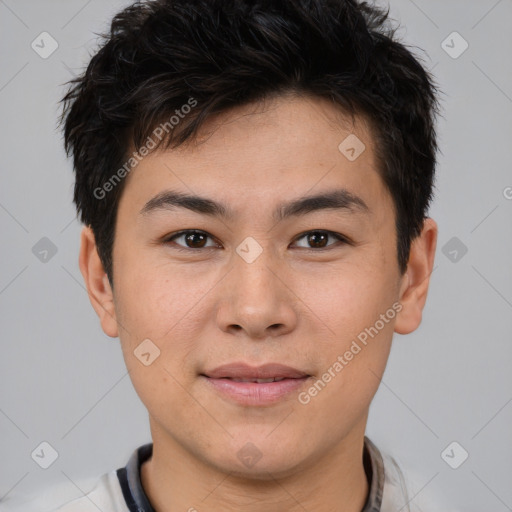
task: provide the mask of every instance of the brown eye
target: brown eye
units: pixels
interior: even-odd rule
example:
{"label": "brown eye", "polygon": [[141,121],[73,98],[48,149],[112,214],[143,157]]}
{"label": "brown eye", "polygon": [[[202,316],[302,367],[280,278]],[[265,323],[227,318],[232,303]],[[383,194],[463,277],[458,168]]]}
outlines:
{"label": "brown eye", "polygon": [[[330,246],[334,246],[339,245],[339,243],[343,243],[347,244],[350,242],[344,236],[333,232],[327,231],[315,230],[303,234],[297,238],[295,242],[299,247],[309,249],[320,249],[329,248]],[[328,243],[330,237],[331,238],[338,240],[338,244],[334,243]],[[301,240],[305,240],[306,244],[298,244],[296,243]]]}
{"label": "brown eye", "polygon": [[312,233],[307,235],[307,240],[308,242],[311,246],[316,248],[321,247],[325,247],[327,244],[328,239],[329,235],[325,233],[319,232],[314,232]]}
{"label": "brown eye", "polygon": [[183,236],[185,236],[185,241],[188,247],[195,248],[199,248],[204,247],[204,246],[208,237],[203,234],[199,233],[191,233]]}
{"label": "brown eye", "polygon": [[[208,248],[218,246],[214,243],[206,246],[208,239],[211,239],[211,236],[204,232],[198,231],[194,231],[188,230],[176,234],[172,236],[165,240],[165,243],[169,243],[173,242],[180,247],[186,249],[197,249]],[[176,242],[181,239],[180,243]]]}

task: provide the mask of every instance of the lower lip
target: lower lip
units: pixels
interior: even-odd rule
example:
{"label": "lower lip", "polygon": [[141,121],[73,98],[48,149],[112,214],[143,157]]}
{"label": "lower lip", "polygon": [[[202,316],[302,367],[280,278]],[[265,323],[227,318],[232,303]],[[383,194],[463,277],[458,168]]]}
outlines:
{"label": "lower lip", "polygon": [[203,376],[210,385],[224,396],[242,405],[250,405],[254,406],[271,404],[281,400],[291,393],[300,389],[310,377],[284,379],[280,381],[264,383],[246,382],[237,382],[233,380],[224,378],[212,378]]}

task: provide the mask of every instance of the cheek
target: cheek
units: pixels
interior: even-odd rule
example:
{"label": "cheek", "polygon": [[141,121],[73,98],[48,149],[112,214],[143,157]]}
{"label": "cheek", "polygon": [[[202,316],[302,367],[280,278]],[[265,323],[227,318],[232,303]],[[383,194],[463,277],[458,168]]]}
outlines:
{"label": "cheek", "polygon": [[183,326],[187,325],[187,337],[192,335],[188,319],[191,315],[197,319],[202,300],[215,283],[215,276],[206,274],[199,276],[193,272],[192,266],[177,268],[165,262],[157,264],[151,261],[145,261],[141,258],[126,258],[118,265],[120,278],[116,284],[116,310],[121,323],[131,337],[139,339],[149,338],[157,342],[163,342],[168,337],[175,338],[178,332],[183,331]]}
{"label": "cheek", "polygon": [[298,286],[299,292],[297,293],[316,316],[316,322],[320,322],[326,327],[329,338],[338,340],[342,343],[346,342],[348,338],[353,338],[366,328],[371,326],[390,308],[397,299],[396,285],[395,278],[388,270],[383,269],[351,266],[325,275],[316,275],[314,279],[307,279],[308,283],[304,287]]}
{"label": "cheek", "polygon": [[371,402],[378,388],[385,369],[390,350],[393,331],[391,321],[380,329],[375,327],[375,319],[370,323],[364,320],[346,316],[346,323],[339,322],[336,327],[337,338],[320,341],[318,345],[318,352],[322,354],[322,364],[317,379],[300,399],[301,403],[309,402],[305,407],[312,407],[307,415],[311,418],[322,418],[322,428],[329,432],[333,432],[347,434],[349,429],[360,421],[366,415]]}
{"label": "cheek", "polygon": [[188,387],[182,376],[178,373],[176,368],[171,367],[161,355],[149,368],[144,366],[127,353],[124,359],[129,358],[131,362],[126,364],[130,372],[130,376],[134,389],[150,415],[162,425],[174,431],[179,431],[183,426],[183,417],[187,416],[187,422],[196,419],[200,422],[201,416],[196,403],[189,392],[184,392]]}
{"label": "cheek", "polygon": [[[125,362],[137,392],[148,408],[159,400],[176,401],[173,405],[179,408],[180,383],[186,384],[193,375],[195,369],[193,357],[205,325],[213,315],[208,309],[208,301],[203,299],[213,285],[208,279],[197,278],[194,280],[184,272],[180,272],[168,265],[152,266],[136,259],[124,259],[123,264],[118,266],[118,275],[123,277],[116,284],[116,310],[121,327],[120,336]],[[156,357],[150,366],[145,366],[137,356],[146,342],[151,360]]]}
{"label": "cheek", "polygon": [[316,287],[308,297],[308,302],[322,323],[328,326],[327,335],[316,339],[316,349],[322,363],[319,387],[322,389],[319,403],[324,400],[342,415],[350,403],[355,414],[362,413],[369,404],[378,387],[380,379],[384,371],[391,346],[397,310],[400,306],[396,301],[394,277],[387,269],[387,274],[377,269],[373,270],[352,268],[350,272],[344,272]]}

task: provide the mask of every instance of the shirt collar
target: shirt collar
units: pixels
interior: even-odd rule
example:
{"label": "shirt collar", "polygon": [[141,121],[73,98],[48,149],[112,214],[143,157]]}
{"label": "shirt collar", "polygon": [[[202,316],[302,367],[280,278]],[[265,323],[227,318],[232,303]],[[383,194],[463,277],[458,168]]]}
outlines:
{"label": "shirt collar", "polygon": [[384,486],[385,477],[384,468],[384,462],[381,453],[371,440],[365,436],[364,440],[363,459],[363,463],[369,485],[369,491],[367,500],[361,512],[380,512],[381,508]]}

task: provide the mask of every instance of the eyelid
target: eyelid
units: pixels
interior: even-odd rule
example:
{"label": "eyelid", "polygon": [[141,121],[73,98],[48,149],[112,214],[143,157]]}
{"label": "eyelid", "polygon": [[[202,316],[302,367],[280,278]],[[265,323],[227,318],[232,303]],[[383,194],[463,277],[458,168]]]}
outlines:
{"label": "eyelid", "polygon": [[[180,231],[176,232],[164,237],[162,243],[166,244],[167,243],[174,242],[174,239],[185,235],[192,234],[200,234],[204,235],[214,241],[218,245],[220,245],[213,236],[208,233],[208,232],[196,229],[187,229]],[[195,251],[214,248],[214,246],[210,246],[198,248],[193,249],[195,248],[187,247],[176,243],[178,250]]]}
{"label": "eyelid", "polygon": [[[294,243],[308,235],[312,233],[323,233],[333,237],[344,244],[350,245],[352,243],[350,239],[343,234],[328,230],[324,229],[312,229],[304,232],[296,236],[292,243]],[[301,247],[301,249],[311,250],[318,252],[329,248],[338,244],[331,244],[327,246],[322,248],[305,247]]]}
{"label": "eyelid", "polygon": [[[343,234],[324,229],[312,229],[304,231],[293,239],[292,244],[312,233],[323,233],[333,237],[343,244],[351,245],[352,241]],[[197,229],[186,229],[171,234],[163,238],[162,243],[167,243],[174,242],[175,239],[188,234],[202,234],[214,241],[218,248],[220,244],[212,235],[205,231]],[[176,243],[177,247],[177,250],[194,251],[216,248],[214,246],[210,246],[195,248],[187,247]],[[300,247],[298,248],[317,252],[328,249],[333,246],[337,246],[339,244],[329,244],[328,246],[320,248],[306,247]]]}

